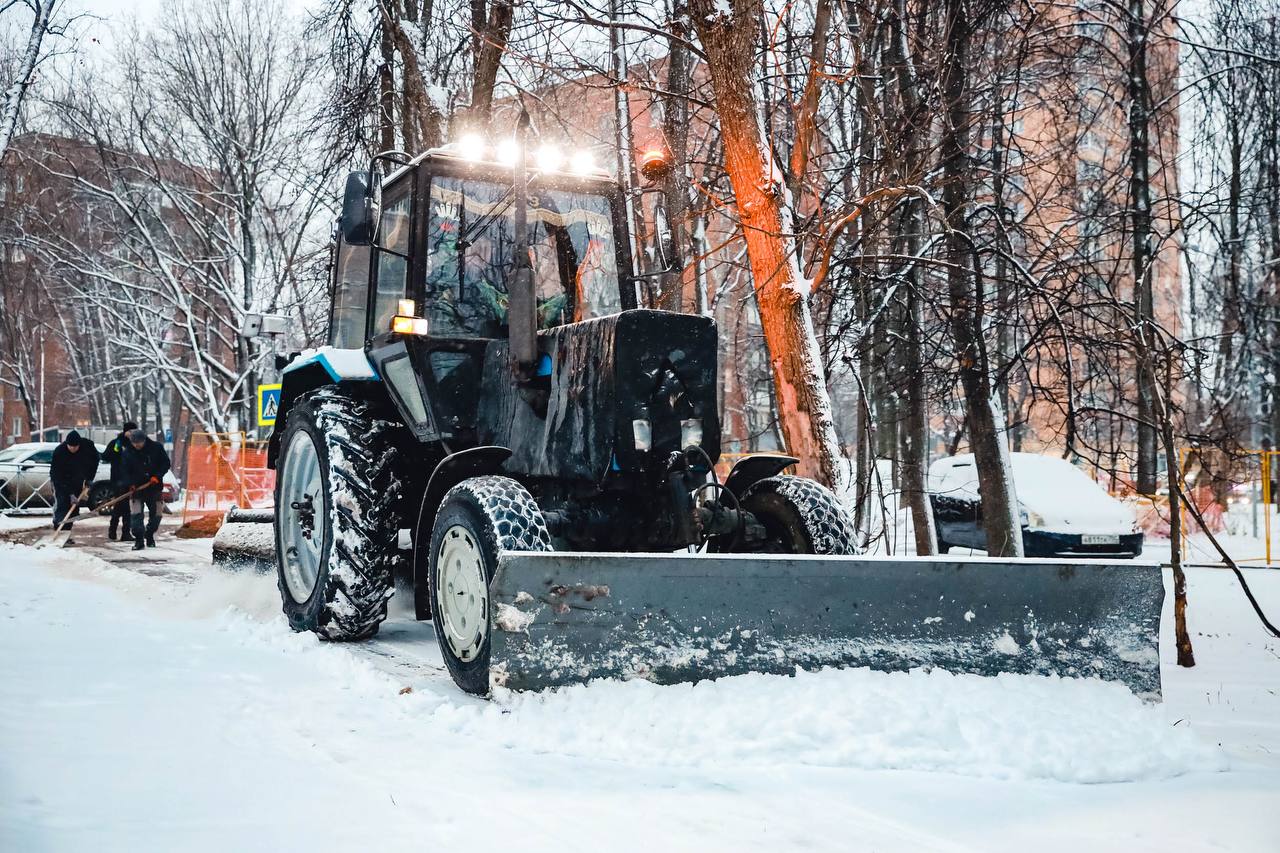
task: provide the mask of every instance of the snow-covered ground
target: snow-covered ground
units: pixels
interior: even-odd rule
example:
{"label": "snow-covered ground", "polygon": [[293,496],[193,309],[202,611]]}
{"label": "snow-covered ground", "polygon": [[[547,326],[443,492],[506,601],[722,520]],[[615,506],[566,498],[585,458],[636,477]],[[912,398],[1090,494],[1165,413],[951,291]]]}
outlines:
{"label": "snow-covered ground", "polygon": [[[438,846],[530,850],[876,850],[881,851],[1280,850],[1280,641],[1266,639],[1227,571],[1191,569],[1190,618],[1200,666],[1188,671],[1165,665],[1165,703],[1145,706],[1118,686],[1068,680],[835,671],[787,677],[748,676],[692,686],[604,683],[540,695],[505,695],[487,703],[458,693],[441,669],[431,629],[398,610],[374,643],[341,647],[289,632],[280,614],[274,577],[223,574],[206,564],[207,541],[178,542],[165,535],[157,552],[94,549],[120,565],[108,565],[85,548],[56,551],[0,545],[0,851],[423,850]],[[1250,570],[1255,590],[1271,612],[1280,612],[1280,571]]]}
{"label": "snow-covered ground", "polygon": [[0,513],[0,533],[28,530],[40,527],[47,527],[51,525],[51,514],[12,515],[5,513]]}

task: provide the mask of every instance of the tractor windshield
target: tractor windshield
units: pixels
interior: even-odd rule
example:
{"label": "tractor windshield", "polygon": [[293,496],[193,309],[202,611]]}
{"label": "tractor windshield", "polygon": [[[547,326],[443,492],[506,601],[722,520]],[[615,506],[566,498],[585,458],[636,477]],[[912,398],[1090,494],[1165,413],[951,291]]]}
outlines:
{"label": "tractor windshield", "polygon": [[[507,324],[508,284],[514,273],[514,195],[507,184],[438,176],[432,179],[428,220],[425,306],[433,336],[501,337]],[[529,194],[528,233],[540,329],[615,313],[622,310],[610,202],[606,196],[531,186]]]}

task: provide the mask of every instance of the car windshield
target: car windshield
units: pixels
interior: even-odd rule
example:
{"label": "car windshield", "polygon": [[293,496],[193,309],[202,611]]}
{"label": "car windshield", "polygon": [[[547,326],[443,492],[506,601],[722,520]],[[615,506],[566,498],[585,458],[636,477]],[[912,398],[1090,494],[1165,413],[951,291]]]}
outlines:
{"label": "car windshield", "polygon": [[0,463],[13,462],[20,458],[29,451],[25,449],[13,448],[9,448],[4,450],[0,450]]}
{"label": "car windshield", "polygon": [[[432,181],[428,224],[425,305],[433,335],[443,336],[501,337],[507,324],[508,284],[513,271],[514,227],[514,196],[509,185],[437,176]],[[546,328],[619,312],[621,304],[610,200],[602,195],[533,187],[529,193],[528,236],[536,293],[539,328]]]}

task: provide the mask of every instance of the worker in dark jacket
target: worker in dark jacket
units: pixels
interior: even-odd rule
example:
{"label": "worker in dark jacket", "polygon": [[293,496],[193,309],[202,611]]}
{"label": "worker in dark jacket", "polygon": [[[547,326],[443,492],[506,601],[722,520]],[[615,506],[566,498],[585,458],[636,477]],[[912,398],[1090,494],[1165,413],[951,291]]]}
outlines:
{"label": "worker in dark jacket", "polygon": [[[102,454],[102,460],[110,464],[112,486],[115,498],[127,493],[132,484],[126,482],[123,475],[123,454],[129,443],[128,434],[139,426],[132,421],[124,423],[121,431],[106,447]],[[120,540],[129,538],[131,527],[130,500],[120,500],[113,506],[109,529],[109,539],[116,541],[118,529]]]}
{"label": "worker in dark jacket", "polygon": [[[84,494],[95,478],[99,462],[99,454],[92,442],[83,441],[77,430],[71,430],[53,453],[50,469],[50,480],[54,488],[55,502],[53,525],[59,527],[67,515],[74,500]],[[69,523],[65,529],[72,529]]]}
{"label": "worker in dark jacket", "polygon": [[[170,470],[170,460],[162,445],[151,439],[140,429],[134,429],[128,433],[129,444],[124,450],[122,460],[122,473],[124,481],[130,488],[138,487],[130,500],[131,532],[134,539],[133,550],[155,546],[154,536],[160,524],[159,503],[161,497],[163,476]],[[145,528],[143,521],[144,508],[149,513]]]}

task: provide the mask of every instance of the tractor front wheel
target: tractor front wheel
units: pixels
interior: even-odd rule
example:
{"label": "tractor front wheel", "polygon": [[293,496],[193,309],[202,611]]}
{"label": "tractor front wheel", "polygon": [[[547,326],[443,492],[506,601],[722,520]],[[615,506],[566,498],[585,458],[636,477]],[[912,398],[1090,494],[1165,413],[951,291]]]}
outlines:
{"label": "tractor front wheel", "polygon": [[463,481],[446,493],[437,513],[430,542],[429,573],[433,621],[444,661],[458,687],[471,694],[486,695],[489,691],[491,603],[488,589],[497,567],[498,556],[504,551],[550,551],[550,539],[542,514],[529,492],[519,482],[503,476],[480,476]]}

